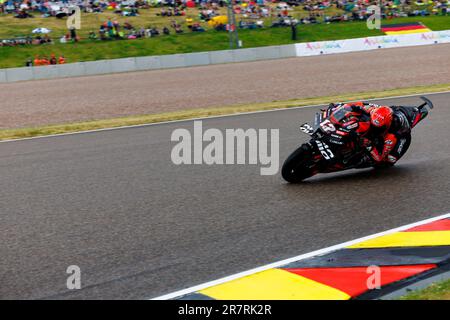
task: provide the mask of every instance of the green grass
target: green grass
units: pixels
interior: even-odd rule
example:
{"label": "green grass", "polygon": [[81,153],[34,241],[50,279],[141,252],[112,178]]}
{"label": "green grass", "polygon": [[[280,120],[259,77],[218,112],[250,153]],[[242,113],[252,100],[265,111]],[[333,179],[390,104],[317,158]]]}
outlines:
{"label": "green grass", "polygon": [[424,289],[412,292],[402,297],[401,296],[401,300],[450,300],[450,279],[441,282],[435,283]]}
{"label": "green grass", "polygon": [[[16,47],[0,47],[0,68],[24,66],[26,60],[37,55],[44,55],[48,56],[52,53],[65,56],[69,62],[90,61],[95,60],[142,56],[208,51],[228,49],[228,33],[209,29],[203,33],[194,33],[188,32],[184,34],[154,37],[149,39],[102,41],[83,40],[78,43],[61,44],[58,42],[52,45]],[[368,29],[365,22],[346,22],[342,23],[309,25],[299,25],[298,30],[298,42],[304,42],[326,40],[333,40],[382,35],[381,31]],[[27,34],[35,27],[44,26],[54,30],[53,36],[58,36],[65,33],[65,21],[53,18],[15,19],[10,16],[0,16],[0,38],[5,38]],[[239,30],[239,36],[245,48],[273,45],[292,44],[290,28],[265,28],[257,30]],[[411,17],[385,21],[382,23],[395,23],[420,21],[433,30],[443,30],[450,29],[450,16],[430,16],[426,17]],[[151,9],[140,17],[130,18],[119,18],[122,22],[128,19],[134,26],[167,25],[171,18],[156,17],[155,13],[157,9]],[[83,16],[81,36],[85,38],[90,30],[97,30],[99,25],[109,17],[116,18],[113,14],[87,15]],[[192,17],[196,17],[197,11],[193,10],[188,14]],[[266,25],[270,25],[270,17],[266,21]],[[184,21],[184,17],[176,19]],[[303,15],[299,11],[296,15]]]}

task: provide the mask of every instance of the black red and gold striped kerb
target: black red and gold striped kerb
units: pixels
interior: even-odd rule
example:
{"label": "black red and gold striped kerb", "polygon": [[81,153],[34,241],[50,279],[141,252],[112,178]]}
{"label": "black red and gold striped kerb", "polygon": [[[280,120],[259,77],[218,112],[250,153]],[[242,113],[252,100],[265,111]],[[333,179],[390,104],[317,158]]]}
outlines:
{"label": "black red and gold striped kerb", "polygon": [[368,276],[368,267],[375,266],[379,267],[381,289],[435,273],[450,264],[450,215],[445,218],[419,225],[403,230],[386,234],[358,242],[331,252],[303,259],[214,285],[183,295],[173,298],[184,300],[202,300],[206,299],[225,300],[281,300],[317,300],[342,300],[355,299],[371,291],[380,289],[369,289],[367,284]]}

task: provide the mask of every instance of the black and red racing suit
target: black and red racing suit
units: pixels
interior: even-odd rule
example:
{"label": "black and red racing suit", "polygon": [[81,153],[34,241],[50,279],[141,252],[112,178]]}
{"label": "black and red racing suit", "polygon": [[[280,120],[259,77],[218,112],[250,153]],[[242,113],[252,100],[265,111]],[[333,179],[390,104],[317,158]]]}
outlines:
{"label": "black and red racing suit", "polygon": [[[355,102],[346,104],[332,105],[330,117],[331,122],[338,122],[338,120],[333,121],[333,112],[338,108],[344,108],[346,115],[346,119],[344,122],[340,121],[339,124],[343,127],[357,134],[360,144],[367,149],[372,160],[377,164],[387,163],[394,164],[406,151],[409,146],[411,139],[411,128],[408,119],[408,109],[401,107],[391,107],[393,110],[393,120],[391,126],[386,129],[379,129],[371,125],[370,118],[370,112],[375,108],[381,107],[379,105],[361,102]],[[373,141],[382,141],[382,145],[374,145]]]}

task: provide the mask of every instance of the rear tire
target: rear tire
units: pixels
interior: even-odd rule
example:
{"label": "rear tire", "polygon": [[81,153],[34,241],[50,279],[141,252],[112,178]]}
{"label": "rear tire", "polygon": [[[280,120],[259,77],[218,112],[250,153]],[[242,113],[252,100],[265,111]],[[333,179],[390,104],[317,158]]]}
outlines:
{"label": "rear tire", "polygon": [[312,153],[311,146],[307,144],[303,144],[290,155],[285,161],[282,167],[281,173],[284,180],[291,183],[297,183],[301,181],[314,175],[314,170],[306,166],[306,164],[312,162]]}

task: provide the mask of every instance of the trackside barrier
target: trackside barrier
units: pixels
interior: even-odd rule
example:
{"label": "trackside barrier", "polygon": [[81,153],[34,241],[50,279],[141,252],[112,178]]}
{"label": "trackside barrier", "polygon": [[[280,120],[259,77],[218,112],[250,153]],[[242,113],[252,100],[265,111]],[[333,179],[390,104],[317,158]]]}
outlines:
{"label": "trackside barrier", "polygon": [[0,70],[0,83],[7,82],[6,71],[7,70]]}
{"label": "trackside barrier", "polygon": [[174,54],[170,55],[166,55],[162,56],[159,57],[162,69],[185,67],[185,61],[184,54]]}
{"label": "trackside barrier", "polygon": [[161,69],[161,62],[158,56],[150,56],[146,57],[139,57],[135,58],[136,68],[136,70],[142,71],[147,70]]}
{"label": "trackside barrier", "polygon": [[12,82],[29,80],[34,79],[34,75],[33,70],[35,68],[8,68],[10,69],[5,69],[6,71],[6,81],[8,82]]}
{"label": "trackside barrier", "polygon": [[219,64],[230,63],[234,62],[233,57],[233,50],[222,50],[220,51],[214,51],[207,53],[209,54],[209,58],[210,64]]}
{"label": "trackside barrier", "polygon": [[87,75],[99,75],[111,73],[111,66],[109,61],[107,60],[102,60],[98,61],[83,62],[84,70],[84,74]]}
{"label": "trackside barrier", "polygon": [[300,43],[296,44],[297,56],[312,56],[317,55],[339,53],[363,51],[387,48],[405,47],[412,46],[437,44],[450,42],[450,30],[446,30],[444,31],[440,31],[417,34],[408,34],[392,36],[382,36],[351,39],[331,41],[325,41],[305,43]]}
{"label": "trackside barrier", "polygon": [[279,46],[280,52],[280,56],[281,58],[285,58],[296,57],[297,55],[296,46],[294,45],[287,45],[283,46]]}
{"label": "trackside barrier", "polygon": [[233,62],[246,62],[251,61],[258,60],[255,53],[256,51],[256,49],[250,48],[247,49],[233,50]]}
{"label": "trackside barrier", "polygon": [[202,52],[198,53],[192,53],[184,54],[184,62],[185,66],[194,66],[207,65],[211,64],[210,59],[208,52]]}
{"label": "trackside barrier", "polygon": [[226,50],[206,52],[167,55],[159,56],[153,56],[105,60],[71,63],[63,65],[0,69],[0,83],[5,82],[11,82],[31,80],[63,78],[126,72],[151,70],[175,68],[208,65],[273,59],[277,59],[296,56],[296,49],[295,45],[286,45],[282,46],[275,46],[234,50]]}
{"label": "trackside barrier", "polygon": [[[58,74],[60,78],[75,77],[77,77],[85,75],[85,64],[81,62],[76,62],[78,63],[73,63],[62,65],[58,65],[56,66],[58,70]],[[45,67],[37,67],[32,69],[35,70],[35,71],[42,68],[47,68]]]}
{"label": "trackside barrier", "polygon": [[116,73],[125,72],[136,71],[136,62],[135,58],[124,58],[120,59],[117,59],[107,60],[109,63],[110,72],[107,73]]}
{"label": "trackside barrier", "polygon": [[264,60],[327,54],[353,52],[389,48],[436,44],[441,43],[450,43],[450,30],[418,34],[410,34],[394,36],[381,36],[342,40],[301,43],[291,45],[273,46],[243,49],[167,55],[117,59],[72,63],[63,65],[0,69],[0,83],[44,79],[52,79],[116,73],[138,71],[209,65]]}
{"label": "trackside barrier", "polygon": [[53,65],[43,68],[33,68],[33,79],[50,79],[59,78],[58,67],[57,65]]}

